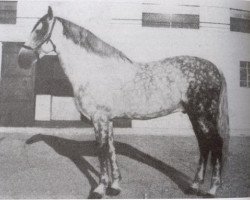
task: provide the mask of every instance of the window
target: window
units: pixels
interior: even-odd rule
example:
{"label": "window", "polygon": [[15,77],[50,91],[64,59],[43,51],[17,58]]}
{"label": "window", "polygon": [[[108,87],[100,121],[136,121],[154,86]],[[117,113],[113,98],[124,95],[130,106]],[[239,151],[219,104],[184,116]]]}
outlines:
{"label": "window", "polygon": [[21,47],[19,46],[23,43],[11,42],[2,42],[2,63],[0,90],[0,125],[9,126],[25,126],[33,124],[35,110],[34,109],[34,95],[33,88],[34,86],[32,74],[33,74],[33,69],[27,70],[21,69],[18,65],[18,54]]}
{"label": "window", "polygon": [[151,13],[142,13],[142,26],[147,27],[159,27],[178,28],[182,28],[199,29],[199,15],[187,14],[169,14]]}
{"label": "window", "polygon": [[15,24],[16,22],[17,5],[17,1],[0,1],[0,24]]}
{"label": "window", "polygon": [[234,9],[230,9],[230,30],[233,31],[237,32],[250,33],[250,11],[240,10]]}
{"label": "window", "polygon": [[246,87],[250,88],[250,62],[241,61],[240,64],[240,87]]}

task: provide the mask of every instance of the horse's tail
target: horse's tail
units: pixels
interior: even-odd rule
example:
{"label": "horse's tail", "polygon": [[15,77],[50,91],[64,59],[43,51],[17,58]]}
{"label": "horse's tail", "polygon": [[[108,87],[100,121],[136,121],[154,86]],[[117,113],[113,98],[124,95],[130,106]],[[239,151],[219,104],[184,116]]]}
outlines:
{"label": "horse's tail", "polygon": [[229,122],[228,107],[227,90],[227,86],[225,78],[223,74],[221,72],[221,87],[219,103],[219,113],[217,121],[217,123],[219,134],[223,140],[223,141],[222,159],[224,167],[226,167],[229,154],[229,137],[230,139],[229,131]]}

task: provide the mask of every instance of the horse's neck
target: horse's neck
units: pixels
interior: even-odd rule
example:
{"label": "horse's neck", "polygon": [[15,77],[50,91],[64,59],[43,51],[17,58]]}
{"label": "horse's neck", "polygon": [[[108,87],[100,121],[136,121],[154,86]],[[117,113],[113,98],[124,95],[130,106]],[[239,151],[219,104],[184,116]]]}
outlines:
{"label": "horse's neck", "polygon": [[60,63],[66,74],[70,80],[74,88],[84,84],[85,84],[96,79],[99,75],[99,79],[107,74],[110,74],[116,71],[118,72],[117,76],[121,76],[122,80],[125,74],[133,76],[134,72],[131,67],[131,63],[126,62],[113,57],[102,57],[91,52],[86,50],[85,48],[75,44],[71,39],[66,38],[63,34],[63,26],[58,20],[55,25],[51,39],[56,46],[56,50],[60,61]]}
{"label": "horse's neck", "polygon": [[86,69],[90,67],[89,66],[84,64],[86,62],[85,59],[87,57],[87,53],[84,49],[79,46],[75,44],[71,40],[66,38],[63,34],[63,29],[62,24],[58,21],[56,21],[53,32],[51,38],[56,47],[57,54],[59,58],[60,63],[66,74],[73,85],[73,87],[77,84],[80,77],[78,76],[81,76],[81,81],[87,81],[89,69]]}

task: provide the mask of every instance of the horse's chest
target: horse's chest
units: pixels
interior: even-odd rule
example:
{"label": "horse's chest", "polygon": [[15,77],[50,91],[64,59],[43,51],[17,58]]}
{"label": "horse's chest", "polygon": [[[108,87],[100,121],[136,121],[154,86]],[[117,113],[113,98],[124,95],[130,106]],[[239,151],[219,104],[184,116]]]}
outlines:
{"label": "horse's chest", "polygon": [[112,106],[112,103],[111,98],[109,93],[110,93],[107,88],[111,88],[107,85],[103,85],[100,79],[96,85],[91,83],[92,82],[88,82],[84,84],[80,84],[77,88],[73,89],[75,90],[75,98],[76,104],[78,108],[86,117],[91,116],[97,111],[103,108],[108,109]]}
{"label": "horse's chest", "polygon": [[[131,70],[123,71],[130,68],[124,66],[123,67],[124,63],[118,63],[111,59],[103,59],[84,55],[80,58],[84,58],[81,63],[78,59],[74,59],[70,62],[64,61],[63,65],[68,76],[72,84],[75,96],[75,100],[78,108],[81,112],[88,116],[104,105],[107,107],[111,108],[113,103],[113,99],[114,91],[119,91],[120,86],[122,82],[126,82],[125,78],[130,76],[124,76],[124,74],[128,75],[131,74]],[[123,70],[117,70],[118,67]]]}
{"label": "horse's chest", "polygon": [[88,81],[76,84],[74,88],[76,103],[79,109],[84,115],[88,116],[92,115],[98,111],[102,110],[109,111],[112,116],[120,115],[124,107],[123,104],[123,96],[124,98],[123,92],[121,89],[124,82],[119,76],[119,74],[111,74],[108,76],[104,73],[97,73],[91,77],[88,77]]}

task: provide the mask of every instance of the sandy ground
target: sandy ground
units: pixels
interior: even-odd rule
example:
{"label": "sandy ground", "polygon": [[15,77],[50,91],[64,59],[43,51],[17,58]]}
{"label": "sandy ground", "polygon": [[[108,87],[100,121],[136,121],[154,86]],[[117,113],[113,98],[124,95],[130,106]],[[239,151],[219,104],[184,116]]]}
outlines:
{"label": "sandy ground", "polygon": [[[98,179],[99,165],[97,161],[95,147],[94,136],[90,135],[71,134],[69,137],[40,134],[31,135],[31,134],[0,133],[0,198],[88,198],[93,188],[97,185]],[[187,191],[194,175],[199,157],[197,143],[195,137],[185,136],[155,136],[117,135],[115,137],[119,163],[122,175],[121,186],[123,190],[117,197],[107,196],[107,198],[200,198],[203,196],[189,195]],[[226,172],[222,189],[219,190],[217,197],[245,197],[250,196],[250,137],[231,137],[230,145],[229,166]],[[210,182],[211,172],[210,166],[208,167],[206,180],[202,188],[204,192],[208,190]]]}

